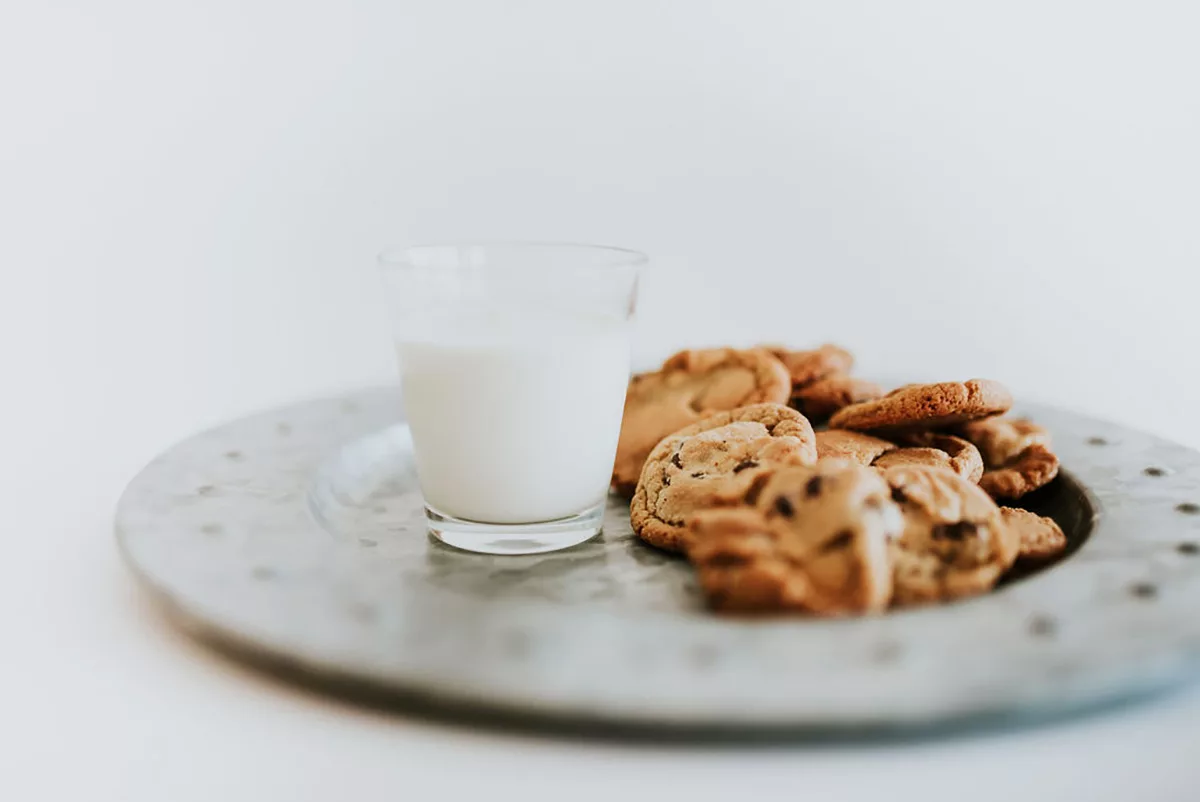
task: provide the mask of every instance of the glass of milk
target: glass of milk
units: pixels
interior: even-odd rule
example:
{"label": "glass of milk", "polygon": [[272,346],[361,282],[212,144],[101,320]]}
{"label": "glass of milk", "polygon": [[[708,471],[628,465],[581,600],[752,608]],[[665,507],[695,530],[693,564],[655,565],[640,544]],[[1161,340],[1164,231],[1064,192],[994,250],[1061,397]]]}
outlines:
{"label": "glass of milk", "polygon": [[492,243],[424,246],[385,251],[380,257],[395,334],[405,411],[430,532],[442,541],[460,549],[491,554],[527,554],[554,551],[582,542],[600,533],[630,372],[631,332],[639,275],[647,257],[631,250],[585,245],[542,243]]}

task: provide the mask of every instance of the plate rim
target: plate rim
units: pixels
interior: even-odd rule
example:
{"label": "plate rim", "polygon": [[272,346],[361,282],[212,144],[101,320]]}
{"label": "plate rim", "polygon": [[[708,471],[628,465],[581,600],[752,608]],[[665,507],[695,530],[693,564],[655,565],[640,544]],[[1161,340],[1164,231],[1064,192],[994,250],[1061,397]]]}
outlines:
{"label": "plate rim", "polygon": [[[218,437],[236,427],[270,422],[274,426],[281,414],[291,418],[300,409],[367,407],[383,398],[392,403],[398,390],[389,387],[359,390],[273,408],[215,426],[179,442],[153,460],[135,476],[118,501],[115,526],[119,550],[135,577],[178,625],[207,643],[254,662],[269,662],[284,666],[280,673],[334,684],[365,683],[385,696],[424,696],[438,705],[463,706],[534,719],[570,721],[635,728],[734,731],[875,731],[937,728],[975,720],[1005,720],[1062,715],[1168,687],[1195,676],[1200,664],[1200,635],[1168,656],[1166,663],[1149,670],[1144,666],[1126,666],[1131,676],[1079,695],[1043,695],[1033,703],[978,704],[900,718],[891,713],[876,717],[848,717],[834,712],[827,715],[734,716],[675,706],[666,711],[652,707],[616,709],[587,704],[565,705],[561,697],[538,703],[537,694],[521,698],[496,693],[494,688],[447,685],[419,676],[381,675],[301,652],[263,632],[253,631],[215,615],[148,570],[135,542],[139,529],[129,524],[131,505],[138,505],[137,488],[154,478],[164,458],[204,438]],[[1200,453],[1133,428],[1037,404],[1021,405],[1036,415],[1067,416],[1113,439],[1134,438],[1188,457],[1186,468],[1176,468],[1171,475],[1184,480],[1190,496],[1179,504],[1200,502]],[[1105,531],[1106,514],[1123,499],[1111,495],[1121,487],[1095,486],[1077,478],[1093,509],[1093,530],[1081,553]],[[968,602],[886,616],[882,620],[965,609],[1000,595],[991,594]],[[768,621],[754,625],[757,629],[811,627],[814,621]],[[1193,516],[1174,515],[1188,536],[1200,538],[1200,529],[1188,528]],[[1046,576],[1058,575],[1079,555],[1049,569]],[[717,630],[743,627],[718,620]],[[1188,581],[1200,586],[1200,575],[1193,572]],[[391,422],[401,421],[398,405]],[[1019,585],[1040,581],[1033,577]]]}

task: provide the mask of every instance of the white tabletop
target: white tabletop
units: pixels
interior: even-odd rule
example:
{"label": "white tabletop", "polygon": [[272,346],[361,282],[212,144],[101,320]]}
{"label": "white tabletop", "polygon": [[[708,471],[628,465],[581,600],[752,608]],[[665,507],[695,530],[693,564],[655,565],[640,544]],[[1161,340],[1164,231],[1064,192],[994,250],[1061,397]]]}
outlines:
{"label": "white tabletop", "polygon": [[277,684],[195,646],[162,621],[120,564],[111,537],[112,506],[129,476],[171,442],[232,416],[298,398],[392,380],[391,356],[370,255],[387,241],[488,238],[604,241],[647,250],[655,260],[644,293],[639,351],[646,360],[682,343],[842,340],[859,353],[863,375],[1004,379],[1019,396],[1092,412],[1200,447],[1200,385],[1191,351],[1198,344],[1200,120],[1194,98],[1196,9],[1183,4],[1012,3],[986,12],[961,4],[550,3],[160,3],[26,4],[0,22],[0,271],[0,314],[6,547],[0,560],[4,648],[0,799],[289,800],[424,798],[741,798],[759,791],[818,799],[1190,800],[1200,795],[1200,688],[1064,724],[960,738],[866,745],[699,748],[570,741],[372,713]]}

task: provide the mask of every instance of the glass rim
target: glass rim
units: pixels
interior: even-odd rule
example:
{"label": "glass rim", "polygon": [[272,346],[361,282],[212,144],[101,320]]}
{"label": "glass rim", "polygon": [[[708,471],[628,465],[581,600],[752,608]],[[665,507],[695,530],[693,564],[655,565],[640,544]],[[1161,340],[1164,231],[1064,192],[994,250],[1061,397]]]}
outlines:
{"label": "glass rim", "polygon": [[[387,246],[377,254],[377,262],[383,268],[424,268],[413,260],[417,254],[465,248],[476,248],[498,250],[518,250],[522,249],[546,251],[557,250],[610,254],[612,258],[600,264],[578,265],[574,268],[608,269],[641,267],[649,261],[647,254],[633,249],[599,244],[564,241],[484,240],[468,240]],[[560,269],[573,269],[569,266]]]}

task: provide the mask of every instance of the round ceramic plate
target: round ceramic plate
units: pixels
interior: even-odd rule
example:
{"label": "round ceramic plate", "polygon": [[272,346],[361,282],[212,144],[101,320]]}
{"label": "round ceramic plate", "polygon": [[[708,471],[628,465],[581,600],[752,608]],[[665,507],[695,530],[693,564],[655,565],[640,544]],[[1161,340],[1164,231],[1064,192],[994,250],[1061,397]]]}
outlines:
{"label": "round ceramic plate", "polygon": [[116,533],[132,569],[184,624],[213,643],[330,688],[544,721],[698,731],[875,730],[1064,713],[1160,688],[1197,671],[1200,654],[1200,453],[1147,435],[1055,409],[1028,406],[1018,411],[1049,427],[1066,470],[1052,485],[1027,498],[1025,506],[1057,519],[1071,539],[1071,554],[1042,572],[1008,581],[989,595],[962,602],[853,620],[728,620],[706,613],[687,563],[639,543],[629,529],[627,504],[611,499],[603,535],[570,551],[526,557],[497,557],[458,552],[428,538],[397,392],[380,390],[292,406],[224,425],[171,448],[135,478],[120,501]]}

